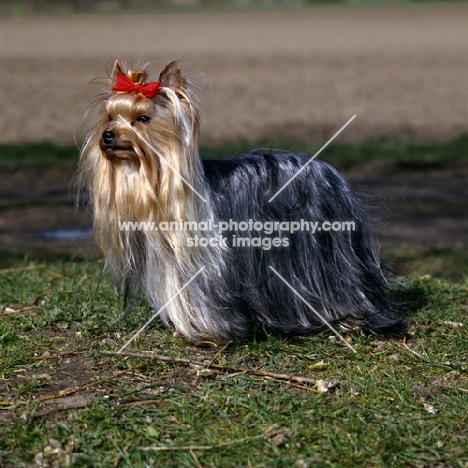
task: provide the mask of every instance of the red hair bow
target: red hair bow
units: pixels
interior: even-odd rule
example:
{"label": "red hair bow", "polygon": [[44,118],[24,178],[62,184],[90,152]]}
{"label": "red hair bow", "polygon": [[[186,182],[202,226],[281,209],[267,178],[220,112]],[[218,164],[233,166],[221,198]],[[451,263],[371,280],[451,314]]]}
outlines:
{"label": "red hair bow", "polygon": [[156,81],[142,84],[135,83],[123,73],[117,73],[116,83],[112,89],[112,91],[119,92],[137,92],[141,93],[147,97],[152,98],[158,94],[160,90],[160,82]]}

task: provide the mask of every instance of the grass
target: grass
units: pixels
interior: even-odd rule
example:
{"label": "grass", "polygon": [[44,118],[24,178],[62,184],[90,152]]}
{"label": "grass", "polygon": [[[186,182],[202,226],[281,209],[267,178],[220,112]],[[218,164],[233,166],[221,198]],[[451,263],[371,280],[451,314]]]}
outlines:
{"label": "grass", "polygon": [[[389,162],[409,167],[451,162],[466,162],[468,158],[468,136],[462,136],[450,142],[439,144],[421,144],[398,142],[369,142],[354,144],[340,143],[335,141],[320,154],[319,158],[331,163],[346,166],[350,166],[357,163]],[[293,145],[275,140],[274,144],[266,140],[253,145],[249,142],[217,148],[201,148],[201,154],[207,158],[223,158],[230,157],[236,154],[249,151],[256,147],[263,147],[314,155],[323,145]]]}
{"label": "grass", "polygon": [[73,165],[77,163],[79,154],[79,149],[75,146],[60,146],[47,142],[37,143],[19,145],[13,144],[4,144],[0,145],[0,166],[19,166],[41,164],[41,165],[60,164],[64,164]]}
{"label": "grass", "polygon": [[[349,337],[359,354],[355,355],[326,334],[289,341],[274,338],[254,343],[227,347],[215,360],[218,364],[314,377],[326,381],[337,380],[339,385],[322,394],[312,385],[302,385],[243,374],[216,373],[169,363],[103,355],[102,350],[117,350],[152,312],[143,303],[127,321],[120,320],[120,306],[106,275],[100,282],[101,262],[50,263],[43,265],[26,265],[0,272],[0,305],[3,311],[0,321],[0,423],[3,429],[0,441],[0,465],[5,468],[26,466],[34,460],[45,460],[46,466],[107,467],[136,467],[153,466],[176,467],[302,467],[309,466],[352,467],[466,467],[468,462],[468,385],[466,353],[468,342],[466,315],[468,306],[468,282],[466,277],[455,280],[441,268],[426,268],[423,277],[418,274],[418,251],[413,256],[396,251],[392,258],[407,257],[417,273],[402,278],[406,291],[402,297],[413,312],[410,330],[406,338],[385,339],[357,334]],[[157,323],[131,345],[169,356],[211,360],[220,349],[214,347],[198,348],[172,337],[172,333]],[[437,252],[450,265],[457,253]],[[59,399],[60,391],[82,388]],[[48,358],[69,350],[82,350],[73,354]],[[466,271],[468,264],[466,256],[462,268]]]}
{"label": "grass", "polygon": [[[425,165],[451,162],[456,163],[468,161],[468,135],[457,138],[450,142],[438,144],[420,144],[397,142],[371,142],[355,144],[349,144],[336,142],[327,147],[325,152],[319,156],[332,164],[351,165],[356,163],[377,162],[392,162],[410,168],[415,165]],[[47,142],[27,145],[0,145],[0,167],[42,164],[63,164],[74,165],[78,162],[79,150],[76,146],[57,146]],[[226,158],[261,147],[304,153],[312,156],[320,149],[322,145],[292,145],[275,139],[273,145],[270,139],[254,143],[248,142],[227,145],[220,147],[201,147],[201,155],[206,158]]]}

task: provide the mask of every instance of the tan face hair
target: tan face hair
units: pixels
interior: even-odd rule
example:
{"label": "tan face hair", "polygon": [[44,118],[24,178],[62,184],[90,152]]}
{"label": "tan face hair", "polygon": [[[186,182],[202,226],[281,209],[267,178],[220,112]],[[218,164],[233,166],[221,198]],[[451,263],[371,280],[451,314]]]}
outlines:
{"label": "tan face hair", "polygon": [[[193,190],[183,181],[199,177],[200,169],[197,156],[198,124],[198,113],[191,100],[186,80],[182,77],[179,63],[173,59],[159,75],[160,92],[151,99],[139,92],[112,92],[101,101],[101,117],[88,137],[82,152],[81,163],[81,177],[91,192],[94,214],[95,233],[102,250],[118,263],[132,264],[132,251],[130,247],[134,233],[120,231],[117,226],[119,222],[133,221],[168,222],[195,218]],[[184,233],[170,232],[154,234],[159,237],[157,242],[168,246],[177,255],[181,255],[185,241]],[[125,69],[116,61],[110,82],[112,88],[117,73],[123,73],[135,83],[143,84],[148,76],[144,69]]]}
{"label": "tan face hair", "polygon": [[103,111],[102,122],[104,130],[100,142],[100,146],[104,156],[112,161],[113,158],[134,159],[138,160],[137,155],[134,151],[134,144],[135,134],[129,126],[133,127],[138,132],[145,133],[145,128],[151,121],[155,112],[155,106],[152,101],[141,94],[121,93],[123,94],[113,94],[106,103]]}

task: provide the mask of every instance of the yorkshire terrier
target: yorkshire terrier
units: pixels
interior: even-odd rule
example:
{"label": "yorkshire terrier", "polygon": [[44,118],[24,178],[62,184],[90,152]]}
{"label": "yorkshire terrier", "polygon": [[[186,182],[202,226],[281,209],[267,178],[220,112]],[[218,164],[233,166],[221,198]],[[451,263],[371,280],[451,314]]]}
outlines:
{"label": "yorkshire terrier", "polygon": [[109,81],[109,90],[99,99],[100,117],[84,143],[79,166],[79,179],[86,188],[93,213],[95,236],[118,283],[123,284],[128,305],[142,290],[165,324],[193,343],[207,338],[216,342],[248,340],[260,335],[300,336],[324,330],[327,326],[337,330],[361,329],[374,335],[400,331],[406,322],[388,297],[388,281],[380,263],[371,229],[371,218],[341,175],[327,163],[298,154],[260,150],[225,160],[203,160],[198,153],[199,119],[196,94],[198,88],[182,76],[179,61],[173,60],[161,72],[158,81],[147,81],[146,67],[126,68],[116,62]]}

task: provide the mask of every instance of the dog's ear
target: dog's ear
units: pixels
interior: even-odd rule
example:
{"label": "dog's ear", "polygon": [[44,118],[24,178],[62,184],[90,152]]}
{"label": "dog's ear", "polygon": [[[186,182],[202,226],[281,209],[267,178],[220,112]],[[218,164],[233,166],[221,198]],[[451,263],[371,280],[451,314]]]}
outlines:
{"label": "dog's ear", "polygon": [[180,89],[184,87],[186,80],[182,76],[181,71],[180,64],[177,59],[173,59],[172,61],[168,63],[164,69],[160,74],[159,81],[163,87],[168,87],[174,89]]}
{"label": "dog's ear", "polygon": [[111,74],[111,77],[114,81],[116,78],[117,73],[124,73],[124,71],[118,60],[117,59],[114,63]]}
{"label": "dog's ear", "polygon": [[116,82],[118,72],[119,73],[124,73],[124,71],[121,65],[118,60],[116,60],[113,65],[112,70],[107,81],[108,81],[108,85],[111,90]]}

